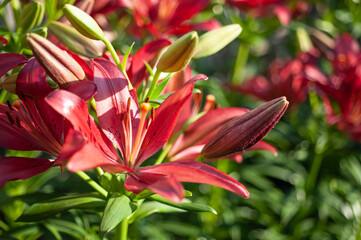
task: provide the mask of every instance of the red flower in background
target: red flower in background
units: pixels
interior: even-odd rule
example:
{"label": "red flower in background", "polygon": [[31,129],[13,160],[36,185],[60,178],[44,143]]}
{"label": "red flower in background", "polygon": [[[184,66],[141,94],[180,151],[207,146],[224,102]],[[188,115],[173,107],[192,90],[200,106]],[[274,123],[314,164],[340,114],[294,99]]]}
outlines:
{"label": "red flower in background", "polygon": [[321,91],[321,97],[323,98],[326,114],[326,119],[328,123],[337,125],[338,129],[344,132],[356,141],[361,142],[361,59],[361,54],[359,45],[349,34],[345,34],[334,40],[334,48],[325,53],[326,55],[331,62],[333,67],[333,74],[329,77],[322,80],[316,79],[317,84]]}
{"label": "red flower in background", "polygon": [[132,11],[133,15],[134,23],[131,27],[131,32],[135,35],[142,38],[149,34],[149,33],[157,38],[166,38],[171,35],[182,35],[193,30],[212,30],[221,26],[217,21],[213,19],[203,22],[192,23],[190,20],[207,7],[211,0],[199,0],[195,1],[191,0],[157,0],[153,1],[143,0],[136,0],[132,1],[124,0],[123,4]]}
{"label": "red flower in background", "polygon": [[274,60],[270,65],[267,78],[263,76],[256,76],[246,81],[242,85],[236,86],[232,86],[232,89],[252,95],[264,101],[269,101],[277,97],[286,96],[286,97],[290,103],[290,108],[293,108],[307,99],[307,86],[309,81],[315,78],[323,77],[323,75],[315,66],[316,58],[318,54],[314,49],[310,53],[300,53],[296,59],[286,61],[278,60]]}

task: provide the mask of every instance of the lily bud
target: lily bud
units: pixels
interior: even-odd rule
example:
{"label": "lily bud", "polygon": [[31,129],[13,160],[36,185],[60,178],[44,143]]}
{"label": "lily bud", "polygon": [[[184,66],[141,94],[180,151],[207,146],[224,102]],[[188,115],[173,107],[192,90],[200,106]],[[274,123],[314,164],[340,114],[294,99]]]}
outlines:
{"label": "lily bud", "polygon": [[199,58],[208,56],[213,54],[221,50],[222,49],[236,38],[238,37],[242,30],[242,27],[238,24],[231,24],[208,32],[202,35],[200,38],[194,55],[193,58]]}
{"label": "lily bud", "polygon": [[27,40],[29,45],[35,57],[42,66],[48,75],[58,84],[60,88],[66,88],[80,80],[86,80],[86,76],[81,66],[70,56],[63,50],[59,48],[55,45],[46,39],[36,34],[27,34]]}
{"label": "lily bud", "polygon": [[39,2],[34,1],[26,6],[22,12],[21,14],[20,21],[20,28],[22,32],[26,32],[33,28],[37,26],[42,22],[44,15],[45,12],[45,8],[43,4]]}
{"label": "lily bud", "polygon": [[88,38],[87,38],[82,35],[74,28],[62,23],[54,21],[48,26],[50,30],[64,45],[68,47],[71,51],[90,58],[94,58],[100,56],[102,53],[98,48],[93,42],[93,41]]}
{"label": "lily bud", "polygon": [[241,152],[251,147],[259,141],[271,130],[281,117],[287,108],[289,104],[285,97],[281,97],[268,102],[249,112],[233,119],[226,123],[207,144],[203,147],[201,154],[203,158],[210,159],[218,158]]}
{"label": "lily bud", "polygon": [[67,3],[63,9],[64,14],[66,17],[77,31],[83,35],[89,38],[96,40],[103,40],[104,38],[104,33],[94,19],[85,12],[78,8],[74,6],[68,4]]}
{"label": "lily bud", "polygon": [[11,93],[16,94],[16,90],[15,92],[16,86],[16,82],[18,74],[16,73],[17,74],[13,74],[9,76],[5,79],[3,80],[5,81],[0,82],[0,87],[1,87],[7,91]]}
{"label": "lily bud", "polygon": [[198,37],[197,33],[193,31],[185,35],[178,39],[170,45],[168,49],[162,54],[157,65],[157,69],[162,72],[177,72],[181,70],[186,67],[193,55],[197,45]]}

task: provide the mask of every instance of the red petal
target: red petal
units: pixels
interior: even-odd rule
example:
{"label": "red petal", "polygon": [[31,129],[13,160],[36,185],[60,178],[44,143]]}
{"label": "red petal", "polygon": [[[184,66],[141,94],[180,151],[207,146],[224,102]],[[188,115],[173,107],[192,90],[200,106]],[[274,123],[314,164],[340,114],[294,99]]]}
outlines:
{"label": "red petal", "polygon": [[0,159],[0,166],[1,164],[0,173],[0,187],[2,187],[6,182],[21,179],[26,179],[41,173],[45,171],[50,168],[54,163],[48,159],[36,158],[14,157],[5,157]]}
{"label": "red petal", "polygon": [[21,119],[21,118],[17,109],[10,110],[8,106],[0,103],[0,147],[9,149],[26,151],[27,150],[46,150],[37,143],[36,139],[33,137],[32,132]]}
{"label": "red petal", "polygon": [[194,83],[198,80],[204,80],[208,78],[204,75],[198,75],[186,83],[177,91],[168,97],[160,106],[155,112],[155,120],[151,123],[144,139],[138,156],[139,156],[135,164],[138,166],[145,160],[159,150],[168,139],[172,132],[177,122],[177,120],[184,104],[192,94]]}
{"label": "red petal", "polygon": [[284,5],[280,4],[280,5],[275,6],[273,10],[274,14],[279,18],[280,23],[284,26],[290,25],[289,24],[291,20],[291,13],[289,9]]}
{"label": "red petal", "polygon": [[121,164],[114,159],[110,159],[100,148],[93,143],[87,143],[82,149],[77,151],[69,160],[67,164],[68,170],[73,172],[80,171],[84,171],[98,167],[102,167],[105,170],[112,173],[120,173],[133,172],[135,171]]}
{"label": "red petal", "polygon": [[249,112],[249,109],[239,108],[218,108],[220,109],[215,109],[208,112],[201,117],[190,125],[189,126],[184,133],[184,136],[180,145],[178,145],[178,148],[173,148],[169,153],[170,156],[179,152],[189,147],[200,143],[206,139],[213,136],[225,123],[234,118]]}
{"label": "red petal", "polygon": [[73,84],[66,89],[66,90],[71,92],[77,95],[82,99],[85,101],[86,101],[93,97],[95,94],[97,90],[96,85],[94,82],[84,80]]}
{"label": "red petal", "polygon": [[89,114],[87,104],[76,95],[64,90],[60,90],[51,92],[44,100],[55,110],[68,120],[69,120],[75,130],[81,133],[87,140],[89,142],[96,144],[98,148],[102,150],[110,159],[118,159],[119,157],[116,151],[109,140],[100,129],[93,119]]}
{"label": "red petal", "polygon": [[137,51],[132,60],[132,62],[129,76],[135,89],[136,88],[137,88],[141,82],[146,77],[147,69],[145,65],[145,61],[153,67],[155,63],[155,59],[162,49],[172,43],[168,40],[164,39],[160,39],[149,43],[145,45]]}
{"label": "red petal", "polygon": [[263,141],[260,141],[258,142],[254,145],[245,151],[262,150],[268,151],[270,152],[275,156],[279,155],[278,154],[277,149],[275,147],[268,143]]}
{"label": "red petal", "polygon": [[125,188],[129,191],[131,191],[137,194],[146,189],[148,189],[155,193],[156,193],[171,201],[176,202],[181,202],[184,197],[184,189],[180,182],[173,176],[167,176],[160,174],[147,173],[137,172],[136,175],[132,175],[128,176],[125,182]]}
{"label": "red petal", "polygon": [[[113,143],[123,154],[126,144],[134,144],[128,140],[125,134],[129,130],[124,128],[126,127],[124,123],[126,116],[122,113],[127,111],[128,98],[131,100],[130,111],[130,115],[132,129],[138,129],[139,120],[140,116],[138,103],[131,93],[128,88],[128,83],[122,72],[120,71],[118,67],[109,61],[101,58],[92,60],[94,71],[94,82],[96,83],[98,91],[95,97],[98,119],[101,126],[104,132]],[[133,142],[138,131],[131,131]]]}
{"label": "red petal", "polygon": [[153,173],[174,176],[178,182],[187,182],[200,183],[212,185],[220,187],[233,192],[247,198],[250,196],[246,188],[240,183],[231,177],[224,173],[208,165],[195,161],[174,161],[176,162],[171,162],[143,168],[139,168],[138,171],[145,173]]}
{"label": "red petal", "polygon": [[10,70],[14,68],[27,62],[27,60],[23,55],[14,53],[2,53],[4,54],[0,54],[0,77],[1,77]]}
{"label": "red petal", "polygon": [[2,46],[6,46],[8,42],[9,41],[5,38],[1,36],[0,37],[0,42]]}

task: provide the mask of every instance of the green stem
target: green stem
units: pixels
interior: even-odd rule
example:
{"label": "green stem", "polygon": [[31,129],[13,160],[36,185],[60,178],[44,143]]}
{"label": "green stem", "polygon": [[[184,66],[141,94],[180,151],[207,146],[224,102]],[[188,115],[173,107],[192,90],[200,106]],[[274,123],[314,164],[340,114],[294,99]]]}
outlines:
{"label": "green stem", "polygon": [[168,143],[166,147],[161,153],[156,161],[154,165],[157,165],[162,163],[170,150],[172,146],[172,143]]}
{"label": "green stem", "polygon": [[122,64],[112,44],[111,43],[108,39],[105,38],[102,40],[111,54],[116,64],[122,72],[128,81],[129,90],[133,89],[133,87],[129,79],[125,70],[125,68]]}
{"label": "green stem", "polygon": [[108,192],[92,179],[85,173],[81,171],[79,171],[75,173],[80,177],[92,187],[98,192],[105,197],[107,197],[108,193]]}
{"label": "green stem", "polygon": [[120,236],[121,238],[119,239],[123,240],[127,240],[128,239],[127,235],[128,237],[128,228],[129,224],[128,223],[128,219],[126,218],[121,222],[120,226],[121,224],[121,236]]}
{"label": "green stem", "polygon": [[144,100],[151,97],[155,89],[161,73],[161,71],[157,70],[156,71],[153,77],[151,84],[147,93],[144,99]]}
{"label": "green stem", "polygon": [[306,193],[308,193],[312,191],[312,189],[314,189],[317,179],[320,168],[323,160],[323,156],[322,154],[318,154],[316,153],[312,163],[310,173],[307,178],[305,187]]}
{"label": "green stem", "polygon": [[246,43],[241,43],[239,47],[236,61],[232,78],[232,83],[235,84],[240,84],[243,82],[244,72],[245,66],[247,62],[249,53],[249,45]]}
{"label": "green stem", "polygon": [[1,103],[5,103],[7,99],[7,91],[3,89],[2,90],[0,96],[0,101]]}

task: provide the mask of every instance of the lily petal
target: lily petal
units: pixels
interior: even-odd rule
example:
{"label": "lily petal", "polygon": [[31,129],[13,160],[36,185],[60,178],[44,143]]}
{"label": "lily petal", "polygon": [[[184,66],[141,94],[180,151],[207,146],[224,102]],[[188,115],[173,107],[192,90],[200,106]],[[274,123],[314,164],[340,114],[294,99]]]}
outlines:
{"label": "lily petal", "polygon": [[7,73],[10,70],[14,68],[27,62],[27,58],[20,54],[12,53],[3,53],[1,54],[0,55],[0,77],[1,77]]}
{"label": "lily petal", "polygon": [[217,186],[225,189],[247,198],[250,196],[246,188],[240,183],[231,177],[224,173],[208,165],[195,161],[174,161],[176,162],[171,162],[148,167],[139,168],[138,171],[145,173],[153,173],[174,176],[178,182],[183,182],[202,183]]}
{"label": "lily petal", "polygon": [[[132,140],[130,143],[126,142],[128,138],[124,134],[129,131],[123,122],[127,116],[123,116],[126,114],[130,114],[130,117],[132,129],[138,129],[140,114],[138,102],[131,93],[128,88],[128,83],[125,77],[118,67],[106,59],[99,58],[91,61],[94,69],[94,81],[97,85],[98,91],[95,97],[98,118],[101,126],[104,132],[117,148],[122,151],[123,157],[126,144],[133,144],[137,131],[131,131],[132,136]],[[130,98],[130,113],[127,113],[127,105]]]}
{"label": "lily petal", "polygon": [[182,140],[182,144],[176,149],[174,148],[169,152],[169,156],[176,154],[185,149],[199,143],[203,141],[207,138],[212,137],[225,123],[234,118],[249,112],[249,110],[244,108],[218,108],[220,109],[215,109],[208,112],[194,122],[188,126],[184,133],[184,136]]}
{"label": "lily petal", "polygon": [[135,193],[139,193],[143,190],[148,189],[153,192],[160,195],[169,200],[175,202],[181,202],[184,197],[184,189],[181,183],[173,176],[167,176],[160,174],[156,174],[137,172],[135,177],[131,175],[126,179],[125,186],[126,189]]}
{"label": "lily petal", "polygon": [[36,158],[13,157],[5,157],[0,159],[0,166],[1,164],[0,172],[0,187],[2,187],[6,182],[16,180],[22,179],[26,179],[41,173],[52,167],[53,163],[50,159]]}
{"label": "lily petal", "polygon": [[198,80],[204,80],[208,78],[204,75],[200,74],[190,80],[186,83],[177,91],[168,97],[160,106],[155,112],[155,116],[154,120],[150,125],[144,139],[135,165],[138,166],[149,157],[158,151],[168,139],[172,132],[177,122],[177,120],[181,112],[183,106],[192,94],[194,83]]}
{"label": "lily petal", "polygon": [[[51,92],[44,100],[56,111],[68,120],[73,126],[74,130],[80,132],[86,138],[88,142],[96,144],[97,148],[102,150],[106,156],[107,156],[111,159],[118,159],[118,155],[116,151],[109,140],[101,130],[95,122],[95,120],[89,115],[88,110],[87,104],[81,98],[74,94],[65,90],[60,90]],[[84,162],[88,159],[83,159]]]}

